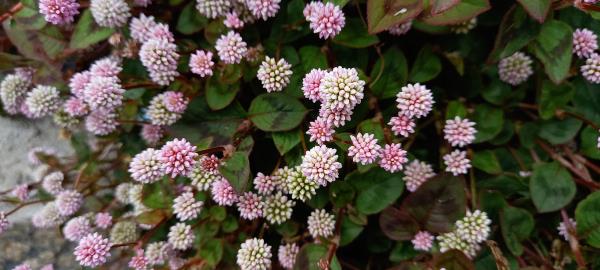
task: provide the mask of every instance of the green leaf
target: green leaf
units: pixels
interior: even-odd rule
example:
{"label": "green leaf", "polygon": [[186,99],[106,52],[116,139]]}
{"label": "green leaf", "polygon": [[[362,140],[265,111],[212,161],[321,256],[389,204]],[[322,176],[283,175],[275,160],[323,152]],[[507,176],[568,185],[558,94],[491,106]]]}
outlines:
{"label": "green leaf", "polygon": [[276,147],[281,156],[285,154],[293,148],[300,143],[302,134],[299,130],[290,130],[292,131],[276,132],[272,133],[273,140]]}
{"label": "green leaf", "polygon": [[438,14],[425,16],[422,21],[428,24],[435,25],[449,25],[456,24],[462,22],[467,21],[486,11],[491,8],[488,0],[461,0],[460,3]]}
{"label": "green leaf", "polygon": [[545,80],[542,85],[541,91],[539,99],[539,114],[542,119],[549,119],[553,117],[557,109],[562,109],[566,104],[570,102],[575,93],[575,90],[572,85],[568,83],[564,83],[557,85],[547,80]]}
{"label": "green leaf", "polygon": [[538,36],[532,44],[533,52],[540,61],[544,64],[545,72],[552,81],[558,84],[564,80],[568,75],[572,57],[572,30],[570,26],[563,22],[555,20],[550,20],[543,24],[540,32]]}
{"label": "green leaf", "polygon": [[111,36],[115,31],[113,28],[101,27],[96,24],[89,9],[86,9],[82,14],[76,25],[73,33],[71,36],[71,40],[69,46],[71,48],[77,49],[81,49],[86,48],[94,44],[104,40]]}
{"label": "green leaf", "polygon": [[236,96],[239,91],[239,84],[233,84],[229,85],[221,83],[214,79],[211,79],[209,83],[207,83],[206,94],[206,101],[209,107],[213,110],[220,110],[226,107],[232,103]]}
{"label": "green leaf", "polygon": [[221,261],[223,254],[223,241],[220,239],[208,239],[202,243],[199,249],[199,255],[202,259],[206,263],[211,266],[215,266]]}
{"label": "green leaf", "polygon": [[600,92],[600,85],[596,84],[591,84],[579,76],[574,82],[575,89],[576,89],[574,98],[573,99],[573,111],[579,114],[598,125],[600,125],[600,95],[597,94]]}
{"label": "green leaf", "polygon": [[184,7],[179,16],[176,27],[177,31],[183,34],[190,35],[198,32],[208,25],[208,19],[200,14],[195,7],[195,2],[190,2]]}
{"label": "green leaf", "polygon": [[471,259],[468,258],[463,252],[456,250],[449,250],[439,255],[434,258],[434,263],[435,269],[461,270],[475,270],[475,267]]}
{"label": "green leaf", "polygon": [[543,23],[545,20],[549,10],[552,1],[550,0],[517,0],[524,8],[530,16],[537,20],[538,22]]}
{"label": "green leaf", "polygon": [[485,150],[481,151],[473,152],[472,163],[474,167],[483,171],[490,174],[498,174],[502,173],[502,169],[498,160],[494,152],[490,150]]}
{"label": "green leaf", "polygon": [[304,46],[300,48],[299,53],[300,60],[305,73],[306,73],[315,68],[326,69],[328,68],[327,59],[324,53],[322,53],[319,47],[313,46]]}
{"label": "green leaf", "polygon": [[409,76],[409,80],[413,82],[425,82],[434,79],[440,73],[442,68],[441,61],[438,56],[433,53],[431,46],[426,45],[419,52],[415,61],[413,65]]}
{"label": "green leaf", "polygon": [[247,154],[242,152],[234,152],[230,158],[226,160],[224,164],[218,168],[221,173],[229,182],[236,191],[240,194],[247,190],[248,185],[248,181],[250,174],[250,169],[249,160]]}
{"label": "green leaf", "polygon": [[582,131],[581,134],[581,142],[580,149],[581,153],[591,158],[596,159],[600,159],[600,150],[597,145],[598,143],[599,131],[595,129],[590,126],[586,126]]}
{"label": "green leaf", "polygon": [[384,141],[384,131],[380,121],[377,119],[371,118],[373,119],[367,119],[361,122],[358,126],[358,131],[362,133],[366,133],[373,134],[375,139],[376,138],[380,141]]}
{"label": "green leaf", "polygon": [[464,179],[446,174],[442,174],[425,182],[414,192],[409,195],[402,203],[402,208],[404,209],[428,231],[438,233],[446,232],[450,231],[453,226],[455,221],[464,216],[466,209],[466,199]]}
{"label": "green leaf", "polygon": [[577,134],[582,125],[581,121],[574,118],[565,118],[567,119],[561,120],[554,119],[552,120],[543,121],[540,126],[540,130],[538,134],[539,137],[544,139],[553,144],[562,144],[567,142],[573,139]]}
{"label": "green leaf", "polygon": [[390,252],[389,260],[396,263],[399,262],[408,260],[413,258],[419,254],[419,252],[414,250],[412,243],[404,242],[397,242],[393,249]]}
{"label": "green leaf", "polygon": [[487,101],[495,105],[502,105],[506,103],[514,93],[512,90],[511,86],[496,79],[497,80],[493,80],[489,86],[484,88],[481,93],[482,97]]}
{"label": "green leaf", "polygon": [[286,131],[294,128],[300,124],[307,112],[306,108],[297,100],[291,97],[281,93],[270,93],[268,94],[262,94],[256,97],[252,102],[249,109],[249,116],[251,121],[260,129],[264,131]]}
{"label": "green leaf", "polygon": [[514,5],[503,17],[494,45],[494,48],[489,57],[489,62],[495,62],[501,59],[509,56],[520,50],[524,47],[537,36],[541,28],[541,25],[530,18],[520,6]]}
{"label": "green leaf", "polygon": [[164,183],[167,180],[163,179],[162,181],[158,181],[154,183],[148,184],[143,185],[142,197],[142,201],[144,205],[150,208],[155,209],[169,209],[174,197],[168,185]]}
{"label": "green leaf", "polygon": [[502,209],[500,216],[501,229],[503,238],[507,247],[512,254],[519,257],[523,252],[523,247],[520,243],[529,237],[534,228],[534,220],[532,215],[527,210],[515,207],[509,206]]}
{"label": "green leaf", "polygon": [[458,0],[432,0],[431,3],[432,3],[431,8],[431,14],[433,15],[441,13],[457,5],[462,1]]}
{"label": "green leaf", "polygon": [[346,24],[342,30],[333,40],[334,43],[344,46],[352,48],[365,48],[378,43],[380,41],[376,35],[371,35],[367,30],[366,26],[364,26],[361,19],[357,18],[351,18],[346,20]]}
{"label": "green leaf", "polygon": [[345,181],[336,181],[330,185],[329,190],[330,201],[332,202],[334,206],[338,207],[342,207],[351,202],[354,198],[356,193],[352,185]]}
{"label": "green leaf", "polygon": [[457,116],[463,118],[467,117],[467,110],[463,103],[454,100],[449,102],[447,107],[446,110],[446,114],[445,119],[453,119]]}
{"label": "green leaf", "polygon": [[409,21],[420,14],[424,9],[423,0],[367,0],[367,13],[368,29],[369,33],[374,34],[384,31],[393,26]]}
{"label": "green leaf", "polygon": [[585,238],[588,244],[595,248],[600,248],[600,212],[597,210],[600,209],[600,191],[596,191],[588,196],[577,205],[575,212],[575,216],[577,223],[577,233],[579,237]]}
{"label": "green leaf", "polygon": [[[303,245],[296,257],[296,261],[293,268],[295,270],[322,270],[319,266],[319,261],[322,259],[327,259],[328,254],[328,250],[327,246],[323,245],[309,243],[310,244]],[[335,255],[334,256],[329,267],[330,270],[340,270],[342,269]]]}
{"label": "green leaf", "polygon": [[534,165],[533,173],[531,177],[529,186],[532,200],[534,204],[540,213],[552,212],[560,209],[569,204],[574,197],[576,192],[576,186],[571,176],[567,170],[557,163],[553,162],[554,163],[545,163]]}
{"label": "green leaf", "polygon": [[404,182],[400,174],[391,174],[380,168],[376,167],[364,173],[354,172],[346,176],[346,181],[353,185],[358,192],[356,200],[356,207],[358,211],[364,214],[374,214],[379,212],[396,201],[400,196],[404,190]]}
{"label": "green leaf", "polygon": [[473,120],[476,124],[476,128],[477,130],[475,143],[485,142],[492,139],[501,132],[503,127],[504,121],[504,115],[502,110],[484,104],[480,104],[475,107],[474,111]]}
{"label": "green leaf", "polygon": [[374,65],[370,75],[370,78],[375,81],[370,83],[370,88],[377,97],[381,99],[385,99],[395,97],[401,87],[406,84],[408,76],[408,66],[407,61],[402,51],[394,47],[390,47],[377,61]]}
{"label": "green leaf", "polygon": [[360,225],[355,223],[350,219],[346,217],[343,217],[341,222],[340,241],[340,246],[344,246],[349,244],[360,235],[361,232],[363,231],[364,227]]}

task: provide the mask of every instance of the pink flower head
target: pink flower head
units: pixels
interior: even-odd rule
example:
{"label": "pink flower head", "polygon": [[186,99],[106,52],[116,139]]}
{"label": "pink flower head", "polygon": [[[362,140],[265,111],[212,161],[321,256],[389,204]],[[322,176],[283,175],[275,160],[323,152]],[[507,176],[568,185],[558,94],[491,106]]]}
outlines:
{"label": "pink flower head", "polygon": [[219,172],[219,168],[221,164],[221,160],[216,156],[215,155],[211,155],[209,156],[205,155],[200,158],[199,163],[200,161],[200,167],[201,167],[203,171],[213,174],[218,174]]}
{"label": "pink flower head", "polygon": [[83,98],[84,91],[87,85],[91,80],[92,76],[91,77],[91,72],[87,71],[83,71],[85,72],[76,73],[72,76],[69,83],[69,87],[72,94],[77,97],[82,98]]}
{"label": "pink flower head", "polygon": [[259,172],[253,181],[255,189],[257,190],[259,194],[266,195],[271,194],[277,187],[278,183],[275,178],[274,176],[267,175],[263,175],[265,174]]}
{"label": "pink flower head", "polygon": [[414,129],[416,125],[413,119],[407,116],[402,113],[399,113],[398,116],[392,117],[387,125],[391,126],[391,129],[395,135],[400,136],[407,137],[415,131]]}
{"label": "pink flower head", "polygon": [[328,123],[334,127],[338,127],[343,126],[346,122],[351,120],[351,117],[353,113],[353,109],[350,108],[334,109],[327,108],[326,106],[321,106],[319,113],[319,118],[321,118]]}
{"label": "pink flower head", "polygon": [[108,77],[94,76],[84,91],[84,99],[89,106],[91,110],[99,110],[112,111],[114,110],[122,105],[123,95],[125,91],[119,82],[118,78],[114,77]]}
{"label": "pink flower head", "polygon": [[121,64],[120,60],[114,57],[106,57],[96,61],[90,68],[92,78],[99,76],[102,77],[114,77],[118,80],[117,76],[122,70]]}
{"label": "pink flower head", "polygon": [[312,14],[316,14],[317,10],[323,9],[324,8],[324,4],[322,2],[318,2],[315,1],[308,3],[303,10],[303,14],[307,21],[314,15]]}
{"label": "pink flower head", "polygon": [[79,216],[81,217],[76,217],[68,221],[65,225],[63,229],[63,233],[66,239],[70,241],[76,242],[81,240],[85,236],[93,232],[88,218]]}
{"label": "pink flower head", "polygon": [[162,167],[165,174],[171,174],[171,177],[175,177],[178,175],[186,176],[192,171],[197,161],[198,154],[196,152],[196,146],[191,145],[186,139],[175,139],[174,140],[167,142],[160,151],[160,159],[163,164]]}
{"label": "pink flower head", "polygon": [[237,203],[237,207],[240,213],[241,217],[248,220],[252,220],[263,216],[263,210],[264,204],[261,197],[253,192],[247,192],[240,196],[239,195],[239,199]]}
{"label": "pink flower head", "polygon": [[406,156],[407,152],[401,148],[401,144],[397,144],[391,143],[393,144],[386,144],[382,152],[381,159],[378,164],[385,170],[389,172],[394,173],[399,171],[403,169],[403,164],[407,162],[408,160]]}
{"label": "pink flower head", "polygon": [[82,266],[89,267],[96,267],[106,263],[107,258],[110,257],[110,252],[111,244],[108,239],[104,238],[97,233],[92,233],[82,238],[78,245],[75,249],[74,254],[77,260]]}
{"label": "pink flower head", "polygon": [[353,110],[355,106],[361,102],[364,96],[364,88],[365,82],[360,79],[358,72],[355,68],[350,68],[336,67],[331,71],[326,73],[322,79],[319,87],[320,91],[320,95],[323,103],[323,107],[333,110]]}
{"label": "pink flower head", "polygon": [[[558,227],[557,228],[559,235],[564,236],[562,237],[566,240],[564,241],[569,241],[571,234],[568,229],[568,227],[565,223],[564,221],[562,222],[560,222]],[[569,217],[568,221],[573,228],[576,228],[576,222],[574,219],[570,218]]]}
{"label": "pink flower head", "polygon": [[24,263],[19,265],[18,265],[11,270],[34,270],[28,265],[30,264]]}
{"label": "pink flower head", "polygon": [[420,118],[425,116],[432,110],[432,106],[434,103],[433,97],[431,91],[423,85],[417,84],[409,84],[403,87],[397,95],[397,106],[401,113],[406,116],[410,118]]}
{"label": "pink flower head", "polygon": [[157,23],[155,26],[150,29],[149,35],[149,39],[161,39],[171,43],[175,42],[174,36],[172,32],[169,30],[169,26],[167,24],[161,23]]}
{"label": "pink flower head", "polygon": [[151,33],[151,29],[153,29],[157,24],[153,16],[147,16],[142,13],[138,17],[131,19],[130,26],[129,26],[131,37],[135,40],[141,43],[145,42],[150,39]]}
{"label": "pink flower head", "polygon": [[147,270],[148,268],[148,259],[144,256],[144,252],[141,248],[136,250],[136,255],[132,257],[128,264],[129,267],[134,269],[137,270]]}
{"label": "pink flower head", "polygon": [[467,157],[465,151],[458,150],[454,150],[454,151],[443,156],[443,159],[446,166],[445,171],[450,172],[454,175],[466,174],[471,166],[470,161]]}
{"label": "pink flower head", "polygon": [[600,57],[597,53],[593,53],[586,61],[584,65],[581,66],[580,70],[582,74],[583,77],[588,81],[592,83],[596,84],[600,83]]}
{"label": "pink flower head", "polygon": [[5,212],[0,211],[0,234],[1,234],[9,228],[10,224],[6,216]]}
{"label": "pink flower head", "polygon": [[306,12],[311,16],[305,18],[310,23],[310,27],[315,34],[319,34],[319,37],[323,39],[333,38],[340,33],[345,24],[345,16],[340,7],[331,3],[327,3],[322,6],[318,6],[318,7]]}
{"label": "pink flower head", "polygon": [[412,25],[412,20],[409,20],[411,21],[390,27],[387,31],[392,35],[396,36],[400,36],[405,34],[411,29]]}
{"label": "pink flower head", "polygon": [[234,29],[241,29],[244,25],[244,21],[240,20],[240,19],[236,11],[232,11],[228,13],[227,13],[223,23],[227,28]]}
{"label": "pink flower head", "polygon": [[213,75],[213,70],[214,63],[212,60],[213,53],[209,51],[198,50],[193,54],[191,55],[189,63],[190,70],[194,73],[200,75],[200,77],[208,77]]}
{"label": "pink flower head", "polygon": [[163,86],[169,85],[179,74],[177,71],[177,64],[180,56],[177,52],[177,46],[173,43],[165,39],[150,39],[144,43],[140,49],[139,54],[142,64],[146,67],[153,82]]}
{"label": "pink flower head", "polygon": [[501,81],[508,83],[514,86],[518,85],[526,81],[533,73],[532,64],[533,62],[531,58],[525,54],[521,52],[517,52],[512,55],[500,60],[498,66],[498,70],[499,76]]}
{"label": "pink flower head", "polygon": [[190,220],[196,218],[202,209],[203,205],[203,201],[196,201],[192,192],[184,192],[184,193],[175,198],[173,204],[173,211],[177,218],[183,221]]}
{"label": "pink flower head", "polygon": [[372,163],[381,155],[381,146],[377,145],[378,140],[374,138],[374,135],[366,133],[364,134],[359,133],[356,136],[352,135],[350,136],[352,144],[348,149],[348,156],[353,158],[353,161],[360,164],[365,165]]}
{"label": "pink flower head", "polygon": [[107,135],[116,130],[119,124],[116,118],[117,117],[116,113],[108,111],[101,110],[97,110],[92,112],[86,117],[85,122],[85,126],[88,131],[96,135],[101,135],[99,136]]}
{"label": "pink flower head", "polygon": [[97,213],[95,217],[95,223],[96,227],[103,229],[107,229],[108,228],[112,225],[112,221],[113,219],[110,213],[106,212],[99,212],[101,213]]}
{"label": "pink flower head", "polygon": [[247,50],[247,44],[243,41],[241,36],[237,33],[233,31],[229,31],[227,34],[223,35],[216,41],[216,45],[215,47],[218,53],[220,59],[226,64],[233,64],[240,63]]}
{"label": "pink flower head", "polygon": [[56,200],[56,205],[59,213],[63,216],[68,216],[73,214],[78,211],[83,203],[83,195],[75,190],[65,190],[57,195]]}
{"label": "pink flower head", "polygon": [[419,231],[414,237],[411,241],[415,250],[418,250],[427,251],[431,248],[433,244],[434,236],[430,233],[426,231]]}
{"label": "pink flower head", "polygon": [[129,165],[129,171],[132,178],[136,181],[146,184],[155,182],[161,179],[164,174],[163,173],[162,165],[161,160],[161,152],[152,148],[149,148],[136,155],[132,160]]}
{"label": "pink flower head", "polygon": [[310,137],[310,141],[313,141],[320,145],[330,141],[333,139],[334,130],[331,123],[326,121],[323,118],[319,117],[314,121],[310,122],[310,125],[307,133]]}
{"label": "pink flower head", "polygon": [[230,206],[238,201],[238,195],[234,189],[226,179],[222,178],[221,180],[215,181],[212,185],[212,197],[214,201],[218,204],[222,206]]}
{"label": "pink flower head", "polygon": [[290,244],[280,245],[280,246],[278,250],[278,259],[281,265],[284,269],[292,269],[295,263],[297,254],[299,253],[299,248],[297,244],[293,243],[288,243]]}
{"label": "pink flower head", "polygon": [[407,190],[413,192],[422,184],[435,175],[431,166],[424,162],[418,160],[414,160],[407,165],[404,171],[405,176],[402,178],[405,182]]}
{"label": "pink flower head", "polygon": [[184,93],[172,91],[167,91],[162,95],[164,104],[167,109],[168,110],[172,112],[180,114],[184,113],[185,109],[186,109],[189,102],[189,99],[182,94]]}
{"label": "pink flower head", "polygon": [[304,76],[302,83],[302,88],[305,97],[313,102],[320,102],[321,100],[320,92],[319,88],[321,83],[322,78],[326,75],[326,71],[319,69],[314,69]]}
{"label": "pink flower head", "polygon": [[157,144],[163,136],[164,135],[164,131],[162,127],[157,125],[145,124],[144,124],[141,131],[141,136],[143,139],[147,144],[152,146]]}
{"label": "pink flower head", "polygon": [[21,185],[17,185],[11,192],[11,195],[17,198],[21,201],[24,201],[28,199],[29,197],[29,189],[28,184],[19,184]]}
{"label": "pink flower head", "polygon": [[79,117],[84,115],[88,113],[89,111],[88,105],[84,102],[84,100],[75,96],[72,96],[64,102],[64,111],[68,114],[73,117]]}
{"label": "pink flower head", "polygon": [[588,29],[585,28],[581,29],[576,29],[573,35],[573,52],[580,58],[587,58],[594,53],[594,51],[598,49],[597,37],[598,36]]}
{"label": "pink flower head", "polygon": [[300,166],[303,174],[307,179],[315,182],[322,186],[326,186],[327,184],[335,181],[339,176],[339,170],[343,166],[337,161],[338,157],[336,154],[337,150],[335,149],[324,146],[316,146],[305,153]]}
{"label": "pink flower head", "polygon": [[76,0],[39,0],[39,12],[44,15],[46,21],[56,25],[61,25],[73,23],[75,15],[79,14],[78,10],[80,6]]}
{"label": "pink flower head", "polygon": [[266,20],[270,17],[274,17],[277,13],[280,7],[280,0],[247,0],[246,3],[250,12],[256,17],[261,19]]}
{"label": "pink flower head", "polygon": [[446,120],[446,124],[444,128],[444,138],[454,147],[464,147],[464,146],[472,143],[475,139],[475,135],[477,131],[474,127],[475,123],[470,121],[467,119],[462,119],[458,115],[454,119],[450,119]]}

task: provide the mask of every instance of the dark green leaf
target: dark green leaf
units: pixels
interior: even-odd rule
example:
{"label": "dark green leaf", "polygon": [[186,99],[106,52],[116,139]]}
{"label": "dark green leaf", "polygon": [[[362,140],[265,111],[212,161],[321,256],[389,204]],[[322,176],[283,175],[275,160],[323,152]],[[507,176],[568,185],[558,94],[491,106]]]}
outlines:
{"label": "dark green leaf", "polygon": [[600,159],[600,150],[597,145],[598,143],[599,131],[589,126],[586,126],[581,133],[581,142],[580,149],[583,154],[591,158],[596,159]]}
{"label": "dark green leaf", "polygon": [[355,223],[350,219],[346,217],[343,217],[341,225],[340,240],[340,246],[344,246],[350,244],[355,238],[359,236],[362,231],[363,231],[364,227],[360,225]]}
{"label": "dark green leaf", "polygon": [[195,2],[190,2],[184,7],[179,16],[176,27],[176,30],[183,34],[190,35],[200,31],[208,25],[208,19],[200,14],[195,7]]}
{"label": "dark green leaf", "polygon": [[385,235],[391,239],[399,241],[411,240],[415,234],[419,231],[419,223],[414,219],[410,216],[408,212],[402,209],[398,209],[394,207],[388,207],[381,212],[379,219],[379,224],[382,231]]}
{"label": "dark green leaf", "polygon": [[401,87],[406,84],[408,76],[408,66],[407,61],[403,53],[395,47],[392,47],[385,52],[377,61],[374,65],[372,70],[370,76],[373,81],[370,85],[370,88],[377,97],[383,99],[395,97]]}
{"label": "dark green leaf", "polygon": [[228,159],[227,159],[223,165],[219,167],[221,173],[229,182],[236,191],[240,194],[247,190],[248,186],[248,181],[250,174],[250,167],[248,158],[247,153],[240,152],[236,152]]}
{"label": "dark green leaf", "polygon": [[356,207],[359,212],[368,215],[378,213],[398,199],[404,190],[404,182],[400,174],[392,174],[378,167],[376,167],[364,173],[354,172],[346,176],[346,181],[352,184],[358,192],[356,203]]}
{"label": "dark green leaf", "polygon": [[333,42],[347,47],[356,48],[363,48],[368,47],[375,44],[379,42],[378,36],[369,34],[367,30],[366,26],[364,26],[361,19],[357,18],[346,19],[346,24],[342,30],[333,40]]}
{"label": "dark green leaf", "polygon": [[477,133],[475,143],[483,142],[487,141],[493,138],[501,132],[503,127],[504,121],[504,115],[502,110],[483,104],[476,106],[474,110],[473,120],[476,124]]}
{"label": "dark green leaf", "polygon": [[524,8],[528,13],[528,14],[542,24],[545,20],[548,13],[549,9],[552,2],[551,0],[517,0]]}
{"label": "dark green leaf", "polygon": [[[327,246],[323,245],[309,243],[302,246],[302,247],[296,257],[296,261],[293,268],[295,270],[322,270],[319,266],[319,260],[323,259],[327,260],[328,252]],[[342,269],[338,261],[336,256],[334,256],[329,267],[330,270],[340,270]]]}
{"label": "dark green leaf", "polygon": [[69,48],[80,49],[86,48],[96,43],[104,40],[111,36],[115,31],[113,28],[101,27],[96,24],[93,18],[89,9],[86,9],[82,14],[76,25],[70,41]]}
{"label": "dark green leaf", "polygon": [[300,60],[305,73],[306,73],[313,69],[318,68],[323,69],[327,69],[328,65],[327,64],[327,60],[325,54],[321,52],[320,48],[315,46],[304,46],[300,48],[299,53]]}
{"label": "dark green leaf", "polygon": [[205,263],[211,266],[216,266],[220,262],[223,255],[223,244],[222,240],[218,239],[208,239],[202,243],[199,249],[199,254]]}
{"label": "dark green leaf", "polygon": [[434,258],[435,269],[460,270],[475,270],[475,267],[471,259],[468,258],[463,252],[456,250],[450,250],[439,255]]}
{"label": "dark green leaf", "polygon": [[520,50],[524,47],[537,36],[541,28],[541,25],[530,18],[520,6],[514,5],[504,16],[501,23],[500,28],[495,41],[494,48],[489,58],[490,62],[495,62],[501,59],[509,56]]}
{"label": "dark green leaf", "polygon": [[432,48],[429,46],[424,46],[419,52],[415,61],[413,64],[409,77],[409,80],[413,82],[425,82],[434,79],[440,73],[442,68],[440,58],[432,52]]}
{"label": "dark green leaf", "polygon": [[249,116],[251,121],[260,129],[266,131],[283,131],[292,129],[300,124],[307,112],[306,108],[297,100],[284,94],[278,93],[261,94],[253,100],[249,109]]}
{"label": "dark green leaf", "polygon": [[520,243],[528,238],[534,227],[534,220],[532,215],[527,210],[515,207],[509,206],[502,209],[500,217],[502,234],[507,247],[513,255],[520,256],[523,252],[523,247]]}
{"label": "dark green leaf", "polygon": [[600,212],[597,210],[600,209],[600,191],[596,191],[588,196],[578,204],[575,213],[575,218],[577,222],[577,231],[578,235],[586,240],[588,244],[596,248],[600,248]]}
{"label": "dark green leaf", "polygon": [[544,23],[538,36],[532,44],[533,51],[536,56],[544,65],[546,73],[551,80],[557,84],[563,81],[568,75],[572,57],[572,30],[570,26],[563,22],[555,20],[551,20]]}
{"label": "dark green leaf", "polygon": [[143,204],[148,207],[154,209],[169,209],[172,204],[174,198],[172,193],[170,191],[171,189],[163,182],[167,180],[162,180],[151,184],[147,184],[143,185],[142,200]]}
{"label": "dark green leaf", "polygon": [[490,174],[498,174],[502,172],[502,169],[494,152],[490,150],[485,150],[481,151],[473,152],[472,163],[474,167],[483,171]]}
{"label": "dark green leaf", "polygon": [[574,118],[567,118],[563,120],[556,120],[556,119],[544,121],[541,123],[540,130],[538,136],[544,139],[553,144],[562,144],[567,142],[573,139],[577,134],[582,125],[581,121]]}
{"label": "dark green leaf", "polygon": [[458,116],[458,117],[465,118],[467,115],[467,109],[464,105],[464,104],[459,101],[450,101],[448,104],[446,111],[446,114],[445,118],[448,119],[453,119]]}
{"label": "dark green leaf", "polygon": [[207,84],[206,93],[206,100],[209,106],[213,110],[219,110],[224,108],[231,104],[235,98],[239,90],[239,84],[233,84],[229,85],[220,83],[213,79]]}
{"label": "dark green leaf", "polygon": [[532,200],[534,204],[540,213],[552,212],[560,209],[569,204],[574,197],[576,192],[576,187],[573,179],[567,170],[557,163],[544,163],[536,165],[534,167],[529,186]]}
{"label": "dark green leaf", "polygon": [[290,130],[292,131],[277,132],[273,132],[272,135],[274,143],[280,154],[283,155],[299,144],[301,140],[301,136],[305,136],[298,130]]}
{"label": "dark green leaf", "polygon": [[547,80],[543,82],[539,99],[539,113],[542,119],[549,119],[553,117],[557,109],[561,109],[568,103],[569,103],[575,93],[575,90],[572,85],[568,83],[564,83],[557,85]]}

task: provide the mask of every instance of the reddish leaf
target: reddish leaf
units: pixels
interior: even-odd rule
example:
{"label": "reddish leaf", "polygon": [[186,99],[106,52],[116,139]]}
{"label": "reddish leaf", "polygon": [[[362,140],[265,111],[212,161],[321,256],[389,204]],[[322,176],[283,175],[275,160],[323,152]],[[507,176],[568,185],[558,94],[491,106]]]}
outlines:
{"label": "reddish leaf", "polygon": [[419,15],[423,10],[423,0],[367,0],[367,10],[368,30],[370,34],[381,32],[391,27],[408,21]]}
{"label": "reddish leaf", "polygon": [[383,233],[387,235],[391,239],[400,241],[404,240],[408,240],[412,239],[415,233],[419,231],[419,226],[417,222],[405,211],[400,210],[394,207],[389,207],[384,209],[380,215],[379,223]]}

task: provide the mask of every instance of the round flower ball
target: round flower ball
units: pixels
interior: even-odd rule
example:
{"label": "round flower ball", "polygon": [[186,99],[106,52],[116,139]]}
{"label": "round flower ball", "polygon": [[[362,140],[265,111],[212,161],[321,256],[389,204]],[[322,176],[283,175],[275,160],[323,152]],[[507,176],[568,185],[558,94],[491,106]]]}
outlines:
{"label": "round flower ball", "polygon": [[229,31],[228,33],[221,36],[216,42],[216,48],[219,58],[226,64],[235,64],[240,63],[242,59],[246,53],[247,49],[247,44],[243,41],[241,36],[237,33],[233,31]]}
{"label": "round flower ball", "polygon": [[600,83],[600,55],[595,53],[593,53],[590,57],[586,59],[585,64],[581,66],[580,70],[582,74],[583,77],[589,82],[596,84]]}
{"label": "round flower ball", "polygon": [[80,6],[76,0],[39,0],[39,10],[40,14],[44,15],[46,21],[56,25],[61,25],[73,23],[75,15],[79,14],[78,10]]}
{"label": "round flower ball", "polygon": [[335,228],[335,217],[331,214],[327,213],[324,209],[317,209],[312,212],[308,218],[308,228],[309,232],[313,238],[318,239],[316,238],[322,237],[327,238],[333,235],[333,232]]}
{"label": "round flower ball", "polygon": [[505,82],[514,86],[518,85],[526,81],[533,73],[532,65],[533,61],[530,57],[521,52],[517,52],[512,55],[501,60],[498,65],[498,72],[501,80]]}
{"label": "round flower ball", "polygon": [[345,17],[340,7],[330,2],[322,4],[312,10],[312,12],[307,12],[309,16],[305,17],[309,24],[310,29],[322,39],[327,39],[332,38],[339,34],[345,25]]}
{"label": "round flower ball", "polygon": [[106,263],[108,257],[110,257],[110,249],[112,245],[109,240],[103,237],[97,233],[92,233],[82,238],[79,243],[75,249],[74,254],[77,260],[81,266],[88,267],[96,267],[102,265]]}
{"label": "round flower ball", "polygon": [[263,87],[269,92],[277,92],[281,91],[289,84],[292,73],[291,69],[291,65],[283,58],[276,61],[275,59],[267,56],[260,66],[257,73],[257,77],[261,82]]}
{"label": "round flower ball", "polygon": [[265,243],[263,239],[251,238],[242,243],[240,248],[237,254],[237,263],[241,270],[266,270],[271,268],[271,247]]}
{"label": "round flower ball", "polygon": [[409,118],[420,118],[426,116],[432,109],[434,102],[432,94],[430,90],[425,86],[418,83],[414,84],[409,84],[401,88],[401,90],[396,97],[397,107],[402,115],[404,115]]}
{"label": "round flower ball", "polygon": [[308,179],[317,183],[322,186],[326,186],[327,184],[335,181],[339,176],[339,170],[343,166],[337,161],[338,157],[336,154],[337,150],[335,149],[324,146],[316,146],[305,153],[300,166],[303,174]]}
{"label": "round flower ball", "polygon": [[39,85],[28,93],[24,103],[27,107],[28,111],[33,118],[39,118],[50,115],[56,111],[60,108],[60,95],[57,89],[52,86]]}
{"label": "round flower ball", "polygon": [[131,15],[130,8],[127,3],[123,0],[90,0],[90,9],[93,17],[98,25],[105,27],[115,28],[120,27],[126,24],[128,20]]}
{"label": "round flower ball", "polygon": [[134,157],[130,163],[129,167],[129,171],[132,178],[136,181],[146,184],[155,182],[161,179],[164,174],[163,173],[162,164],[160,160],[160,151],[156,150],[152,148],[148,148]]}

